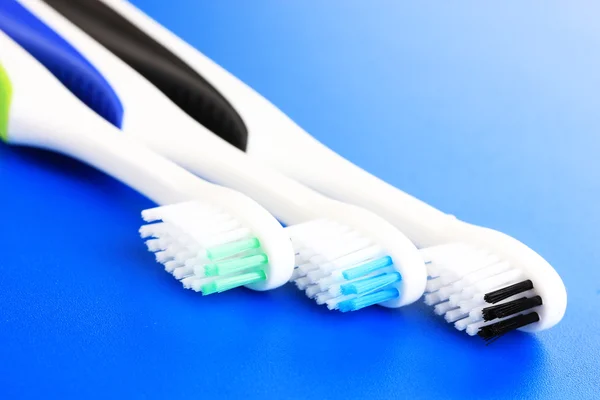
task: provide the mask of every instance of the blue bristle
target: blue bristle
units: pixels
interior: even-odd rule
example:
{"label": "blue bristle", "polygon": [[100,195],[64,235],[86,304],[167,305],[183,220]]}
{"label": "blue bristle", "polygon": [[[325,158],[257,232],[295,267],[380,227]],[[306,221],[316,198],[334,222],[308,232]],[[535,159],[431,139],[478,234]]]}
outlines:
{"label": "blue bristle", "polygon": [[90,108],[109,122],[117,127],[121,128],[123,117],[123,107],[116,93],[105,79],[77,50],[20,4],[16,1],[0,1],[0,29],[25,49],[41,63],[75,95]]}
{"label": "blue bristle", "polygon": [[401,281],[401,275],[397,272],[392,273],[385,273],[369,277],[356,281],[344,284],[340,286],[341,292],[344,295],[350,295],[354,294],[359,295],[375,291],[376,290],[381,289],[393,283]]}
{"label": "blue bristle", "polygon": [[355,311],[372,305],[397,298],[401,295],[400,294],[397,288],[393,288],[377,291],[364,296],[357,297],[353,299],[343,301],[338,304],[338,309],[343,312]]}
{"label": "blue bristle", "polygon": [[372,261],[370,261],[361,265],[347,270],[342,273],[344,279],[349,280],[355,279],[369,274],[378,269],[387,267],[393,264],[392,258],[390,256],[386,256]]}

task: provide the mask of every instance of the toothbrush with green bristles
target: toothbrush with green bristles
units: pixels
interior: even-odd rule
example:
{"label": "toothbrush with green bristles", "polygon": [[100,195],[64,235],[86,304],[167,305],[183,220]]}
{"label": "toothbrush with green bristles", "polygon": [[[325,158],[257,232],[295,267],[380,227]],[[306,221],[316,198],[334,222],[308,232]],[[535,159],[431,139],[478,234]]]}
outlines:
{"label": "toothbrush with green bristles", "polygon": [[[141,227],[140,232],[144,238],[149,238],[147,245],[169,272],[179,271],[174,277],[183,281],[184,286],[206,294],[221,292],[241,286],[263,291],[278,287],[288,282],[294,267],[294,251],[286,231],[272,215],[253,200],[241,193],[206,182],[129,138],[86,106],[69,91],[39,62],[4,33],[0,31],[0,139],[9,144],[37,147],[62,153],[94,166],[130,186],[162,206],[143,211],[142,216],[149,223]],[[181,276],[177,264],[190,266],[192,272],[187,276]]]}

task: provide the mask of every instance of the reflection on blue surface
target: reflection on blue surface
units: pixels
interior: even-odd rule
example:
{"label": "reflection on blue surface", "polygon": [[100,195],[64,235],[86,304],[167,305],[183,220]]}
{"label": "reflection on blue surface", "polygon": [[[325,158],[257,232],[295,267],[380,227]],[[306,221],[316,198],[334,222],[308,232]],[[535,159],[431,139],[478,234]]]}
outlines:
{"label": "reflection on blue surface", "polygon": [[600,340],[598,226],[600,123],[600,30],[597,9],[547,5],[542,8],[517,3],[489,5],[461,2],[431,5],[394,2],[275,2],[215,2],[136,0],[139,5],[271,99],[309,131],[342,154],[399,187],[460,218],[499,229],[522,240],[549,260],[563,277],[569,293],[569,306],[562,324],[538,335],[510,334],[490,346],[461,334],[421,303],[396,311],[373,306],[350,314],[334,313],[316,305],[291,285],[268,293],[237,290],[207,299],[182,289],[159,268],[138,238],[139,211],[151,203],[102,174],[64,158],[0,146],[0,180],[5,188],[0,203],[5,211],[0,238],[4,250],[0,278],[0,398],[46,398],[50,392],[61,398],[212,398],[451,398],[596,398],[598,393]]}

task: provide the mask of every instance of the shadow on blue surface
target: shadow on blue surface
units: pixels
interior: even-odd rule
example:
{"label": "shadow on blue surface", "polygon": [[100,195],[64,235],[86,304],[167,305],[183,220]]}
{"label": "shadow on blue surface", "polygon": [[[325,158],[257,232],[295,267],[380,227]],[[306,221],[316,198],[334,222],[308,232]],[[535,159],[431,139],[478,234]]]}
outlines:
{"label": "shadow on blue surface", "polygon": [[[10,299],[11,307],[4,310],[0,340],[12,346],[0,350],[1,360],[10,360],[12,376],[37,375],[35,387],[20,379],[2,382],[8,395],[32,395],[50,391],[72,396],[76,392],[88,397],[103,385],[117,386],[122,379],[148,380],[150,389],[119,387],[119,391],[141,396],[200,391],[208,396],[243,392],[259,394],[309,383],[297,397],[319,397],[318,389],[326,382],[331,391],[352,390],[356,396],[383,396],[391,390],[418,390],[423,381],[409,379],[415,374],[426,375],[438,395],[454,390],[470,397],[478,394],[476,382],[485,382],[488,393],[507,398],[519,388],[519,394],[526,394],[530,383],[544,368],[544,348],[534,336],[516,333],[486,347],[482,341],[458,333],[422,303],[396,311],[375,306],[355,313],[343,314],[317,306],[291,285],[263,294],[244,289],[206,297],[185,290],[159,267],[138,238],[139,210],[152,204],[106,175],[64,157],[36,150],[9,148],[0,145],[0,177],[16,176],[9,184],[23,186],[12,190],[21,196],[2,196],[3,209],[13,212],[16,233],[2,240],[10,250],[0,282],[3,299]],[[183,385],[173,385],[180,376],[197,377]],[[61,374],[38,374],[48,368]],[[493,377],[502,368],[501,380]]]}

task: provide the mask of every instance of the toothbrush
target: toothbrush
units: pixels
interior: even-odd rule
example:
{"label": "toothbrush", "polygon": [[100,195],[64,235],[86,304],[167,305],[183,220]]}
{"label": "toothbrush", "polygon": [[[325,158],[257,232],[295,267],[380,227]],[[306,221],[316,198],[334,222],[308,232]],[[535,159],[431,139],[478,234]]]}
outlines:
{"label": "toothbrush", "polygon": [[[435,310],[458,328],[491,340],[513,329],[533,332],[550,328],[561,320],[566,309],[567,299],[565,287],[555,270],[540,256],[521,242],[500,232],[468,224],[443,213],[369,174],[325,147],[305,132],[269,102],[216,64],[127,2],[118,0],[92,0],[73,3],[63,0],[45,0],[126,61],[134,66],[189,114],[237,147],[247,151],[250,156],[336,199],[361,206],[376,212],[404,231],[413,242],[423,249],[422,255],[427,262],[431,280],[427,290],[431,292],[426,301],[431,306],[439,302]],[[232,122],[234,134],[228,134],[211,120],[210,114],[194,108],[195,104],[209,104],[216,114]],[[151,48],[157,56],[143,67],[135,54],[127,54],[127,36],[131,37],[139,53],[142,47]],[[107,20],[118,29],[123,42],[114,42],[102,26]],[[445,297],[452,290],[459,292],[452,297]],[[188,102],[186,98],[195,98],[196,102]],[[503,307],[500,314],[495,307]]]}
{"label": "toothbrush", "polygon": [[[62,49],[69,45],[58,34],[49,35],[48,26],[75,46],[81,55],[94,65],[114,89],[123,105],[124,114],[117,120],[125,136],[132,136],[188,169],[213,181],[243,192],[257,200],[284,223],[291,226],[287,229],[297,254],[297,263],[302,265],[301,271],[320,269],[310,275],[323,291],[329,293],[326,304],[331,309],[351,311],[377,304],[393,308],[412,303],[422,296],[426,281],[426,273],[424,263],[415,246],[396,228],[371,212],[327,198],[284,176],[252,161],[242,152],[215,136],[184,113],[163,94],[127,65],[45,4],[34,1],[13,2],[0,8],[17,25],[9,33],[59,77],[74,63]],[[110,121],[120,111],[116,108],[107,112],[109,100],[87,104]],[[193,266],[176,261],[167,267],[176,269],[174,276],[184,279],[194,272]],[[85,101],[84,95],[80,93],[84,85],[72,85],[71,80],[63,79],[63,83],[75,94]],[[77,71],[76,73],[89,83],[88,90],[95,82],[88,78],[92,73]],[[36,37],[43,35],[44,40],[53,42],[40,48]],[[43,30],[38,28],[41,20],[48,24]],[[352,279],[343,274],[346,270],[352,270]],[[80,66],[89,70],[89,62]],[[30,11],[36,16],[34,24]],[[27,12],[28,18],[20,17]],[[101,102],[103,107],[94,107]]]}
{"label": "toothbrush", "polygon": [[[201,281],[202,285],[192,287],[206,294],[219,292],[243,285],[256,290],[267,290],[281,286],[289,280],[294,267],[294,252],[288,236],[276,219],[251,199],[237,192],[208,183],[154,153],[124,135],[78,100],[40,64],[6,35],[0,31],[0,138],[9,144],[31,146],[60,152],[85,162],[113,176],[160,204],[169,206],[143,211],[142,216],[150,222],[162,220],[161,223],[146,225],[141,228],[142,236],[156,236],[148,245],[154,245],[163,238],[157,258],[165,257],[191,262],[196,269],[210,270]],[[13,21],[0,13],[3,29]]]}

